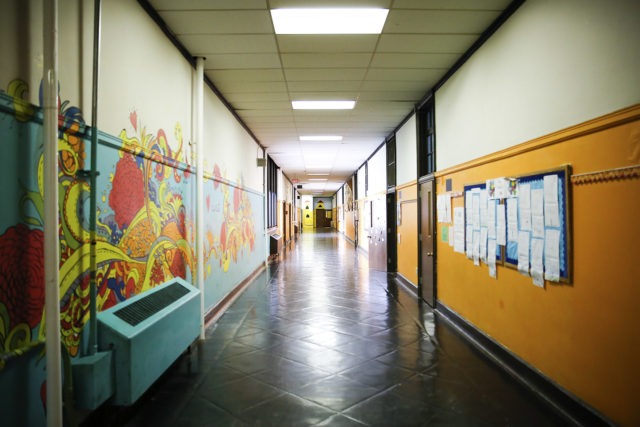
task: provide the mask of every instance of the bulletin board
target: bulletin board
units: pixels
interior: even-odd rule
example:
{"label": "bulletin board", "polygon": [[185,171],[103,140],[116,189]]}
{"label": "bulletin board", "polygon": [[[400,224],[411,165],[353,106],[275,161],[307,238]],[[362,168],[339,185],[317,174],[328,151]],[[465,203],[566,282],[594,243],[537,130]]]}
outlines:
{"label": "bulletin board", "polygon": [[[524,175],[516,176],[517,181],[519,186],[523,184],[528,184],[532,190],[543,188],[545,176],[557,175],[558,184],[558,210],[559,224],[556,226],[545,226],[545,230],[556,230],[559,234],[559,268],[560,282],[565,283],[572,283],[572,250],[571,227],[571,202],[569,181],[571,174],[571,168],[569,164],[560,168]],[[504,262],[505,266],[512,268],[517,268],[518,264],[518,243],[511,238],[507,228],[507,244],[505,248],[505,253]],[[519,216],[519,229],[522,225]]]}
{"label": "bulletin board", "polygon": [[[469,192],[476,190],[486,190],[486,183],[478,183],[476,184],[465,185],[464,188],[463,197],[465,201],[465,214],[471,210],[471,206],[467,206],[467,201],[465,195]],[[503,249],[496,251],[496,263],[501,266],[504,262],[504,250]],[[489,209],[494,209],[494,212],[498,204],[500,204],[500,200],[497,199],[493,200],[489,200]],[[465,252],[467,252],[469,241],[465,239]],[[465,221],[466,227],[468,227],[468,221]],[[473,231],[479,231],[478,229]]]}

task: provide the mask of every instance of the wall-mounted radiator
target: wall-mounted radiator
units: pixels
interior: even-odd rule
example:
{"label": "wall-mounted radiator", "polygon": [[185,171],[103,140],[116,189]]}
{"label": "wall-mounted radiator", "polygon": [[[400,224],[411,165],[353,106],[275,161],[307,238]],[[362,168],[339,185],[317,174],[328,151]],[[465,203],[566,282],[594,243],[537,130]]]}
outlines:
{"label": "wall-mounted radiator", "polygon": [[101,351],[111,350],[113,353],[115,381],[115,394],[113,403],[117,405],[129,405],[134,403],[162,374],[200,334],[200,313],[199,290],[180,278],[172,280],[98,314],[99,346]]}

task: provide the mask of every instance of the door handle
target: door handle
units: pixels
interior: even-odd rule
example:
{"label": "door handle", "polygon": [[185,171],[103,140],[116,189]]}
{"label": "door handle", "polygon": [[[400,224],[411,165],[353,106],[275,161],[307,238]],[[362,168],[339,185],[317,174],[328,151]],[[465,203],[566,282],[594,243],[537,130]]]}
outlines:
{"label": "door handle", "polygon": [[428,256],[432,256],[435,254],[432,252],[427,252],[426,255]]}

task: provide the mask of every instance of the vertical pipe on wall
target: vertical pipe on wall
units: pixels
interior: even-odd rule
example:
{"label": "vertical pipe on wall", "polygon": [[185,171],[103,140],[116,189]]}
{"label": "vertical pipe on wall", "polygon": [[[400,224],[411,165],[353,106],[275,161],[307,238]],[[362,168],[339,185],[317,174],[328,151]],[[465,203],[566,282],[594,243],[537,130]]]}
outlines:
{"label": "vertical pipe on wall", "polygon": [[97,171],[97,149],[98,121],[97,117],[99,69],[101,26],[101,0],[94,0],[94,7],[93,61],[92,88],[92,116],[91,149],[90,194],[90,303],[90,320],[89,353],[94,355],[97,350],[97,295],[96,272],[97,268],[96,261],[96,225],[97,205],[96,201]]}
{"label": "vertical pipe on wall", "polygon": [[63,425],[62,410],[62,388],[59,289],[59,252],[58,229],[59,220],[58,203],[58,104],[57,100],[58,88],[57,72],[58,64],[58,0],[44,0],[43,5],[43,86],[44,91],[43,104],[44,179],[44,247],[45,274],[46,352],[46,410],[48,427],[58,427]]}
{"label": "vertical pipe on wall", "polygon": [[197,284],[200,291],[200,320],[201,324],[200,339],[205,339],[204,304],[204,182],[203,159],[203,134],[204,124],[203,120],[204,100],[203,92],[204,90],[204,57],[196,57],[195,112],[196,170],[196,236]]}

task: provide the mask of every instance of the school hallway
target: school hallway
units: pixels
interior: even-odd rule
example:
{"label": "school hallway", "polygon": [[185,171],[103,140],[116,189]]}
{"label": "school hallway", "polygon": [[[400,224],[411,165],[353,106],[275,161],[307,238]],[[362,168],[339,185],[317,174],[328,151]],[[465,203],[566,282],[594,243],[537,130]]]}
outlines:
{"label": "school hallway", "polygon": [[399,289],[386,273],[370,270],[365,256],[340,234],[334,231],[303,232],[295,248],[253,281],[218,321],[207,328],[206,340],[194,345],[190,354],[186,354],[130,409],[104,408],[87,421],[87,425],[168,426],[233,426],[237,425],[282,426],[324,425],[329,426],[436,426],[546,426],[566,424],[561,418],[462,339],[444,319],[403,289]]}

